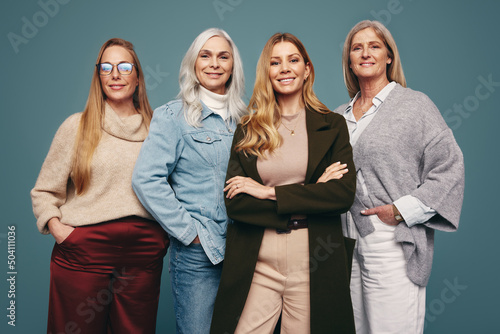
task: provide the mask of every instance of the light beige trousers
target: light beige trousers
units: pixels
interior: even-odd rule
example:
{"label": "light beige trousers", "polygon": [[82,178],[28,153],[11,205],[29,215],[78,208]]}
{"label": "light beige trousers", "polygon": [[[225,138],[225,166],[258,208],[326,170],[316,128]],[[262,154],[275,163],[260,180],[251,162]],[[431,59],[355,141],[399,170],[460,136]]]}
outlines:
{"label": "light beige trousers", "polygon": [[277,234],[275,229],[269,228],[265,230],[250,290],[236,330],[234,334],[253,333],[257,334],[272,333],[281,313],[281,334],[303,334],[310,333],[309,253],[308,230],[307,228],[292,231],[288,234]]}

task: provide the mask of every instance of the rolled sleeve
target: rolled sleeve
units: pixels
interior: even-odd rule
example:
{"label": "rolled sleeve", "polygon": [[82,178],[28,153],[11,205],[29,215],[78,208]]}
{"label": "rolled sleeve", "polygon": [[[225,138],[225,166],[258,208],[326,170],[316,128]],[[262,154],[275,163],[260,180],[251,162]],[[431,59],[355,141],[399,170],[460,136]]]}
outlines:
{"label": "rolled sleeve", "polygon": [[394,204],[404,219],[408,227],[411,227],[417,224],[421,224],[426,222],[433,217],[436,213],[436,211],[422,203],[419,199],[411,195],[407,195],[400,198],[394,202]]}

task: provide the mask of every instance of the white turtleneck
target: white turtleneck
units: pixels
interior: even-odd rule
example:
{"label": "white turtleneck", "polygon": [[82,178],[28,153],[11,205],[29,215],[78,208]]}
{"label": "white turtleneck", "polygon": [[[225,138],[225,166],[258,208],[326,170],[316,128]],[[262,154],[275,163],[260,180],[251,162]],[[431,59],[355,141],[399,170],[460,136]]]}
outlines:
{"label": "white turtleneck", "polygon": [[225,120],[227,117],[227,94],[222,95],[214,93],[208,90],[200,85],[200,98],[203,103],[214,112],[221,116]]}

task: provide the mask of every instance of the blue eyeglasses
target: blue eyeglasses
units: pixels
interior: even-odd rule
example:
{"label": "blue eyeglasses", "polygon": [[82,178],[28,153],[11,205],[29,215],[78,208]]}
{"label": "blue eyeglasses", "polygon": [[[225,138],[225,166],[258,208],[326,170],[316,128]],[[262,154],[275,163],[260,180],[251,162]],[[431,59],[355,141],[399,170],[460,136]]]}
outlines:
{"label": "blue eyeglasses", "polygon": [[97,70],[98,68],[98,73],[103,76],[107,76],[111,74],[113,70],[113,67],[116,66],[118,70],[119,73],[123,75],[130,75],[132,72],[135,65],[131,63],[124,62],[124,63],[115,64],[107,63],[102,63],[96,64]]}

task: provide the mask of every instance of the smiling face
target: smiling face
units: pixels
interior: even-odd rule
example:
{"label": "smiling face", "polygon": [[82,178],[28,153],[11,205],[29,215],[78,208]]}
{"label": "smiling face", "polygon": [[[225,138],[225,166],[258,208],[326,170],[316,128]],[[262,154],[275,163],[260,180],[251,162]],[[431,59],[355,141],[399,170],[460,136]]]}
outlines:
{"label": "smiling face", "polygon": [[202,86],[212,92],[219,94],[225,94],[226,84],[232,74],[233,64],[233,59],[231,47],[227,40],[225,38],[218,36],[212,37],[204,44],[199,53],[195,65],[195,73]]}
{"label": "smiling face", "polygon": [[[137,72],[134,65],[131,75],[124,75],[120,74],[116,66],[113,66],[112,73],[106,76],[100,75],[101,86],[107,102],[115,109],[121,106],[133,106],[133,95],[139,83]],[[120,46],[110,46],[104,51],[100,61],[102,63],[118,64],[126,62],[129,63],[134,63],[132,55],[128,51],[128,50]]]}
{"label": "smiling face", "polygon": [[350,67],[361,83],[364,80],[375,81],[384,80],[388,82],[387,75],[387,65],[391,63],[392,59],[389,57],[387,48],[383,40],[378,36],[373,28],[367,28],[360,31],[353,36],[350,51]]}
{"label": "smiling face", "polygon": [[292,97],[301,96],[304,83],[310,73],[310,65],[305,63],[303,58],[298,49],[293,43],[284,41],[286,42],[280,42],[274,45],[271,55],[269,71],[269,78],[272,84],[272,86],[278,98],[282,96]]}

